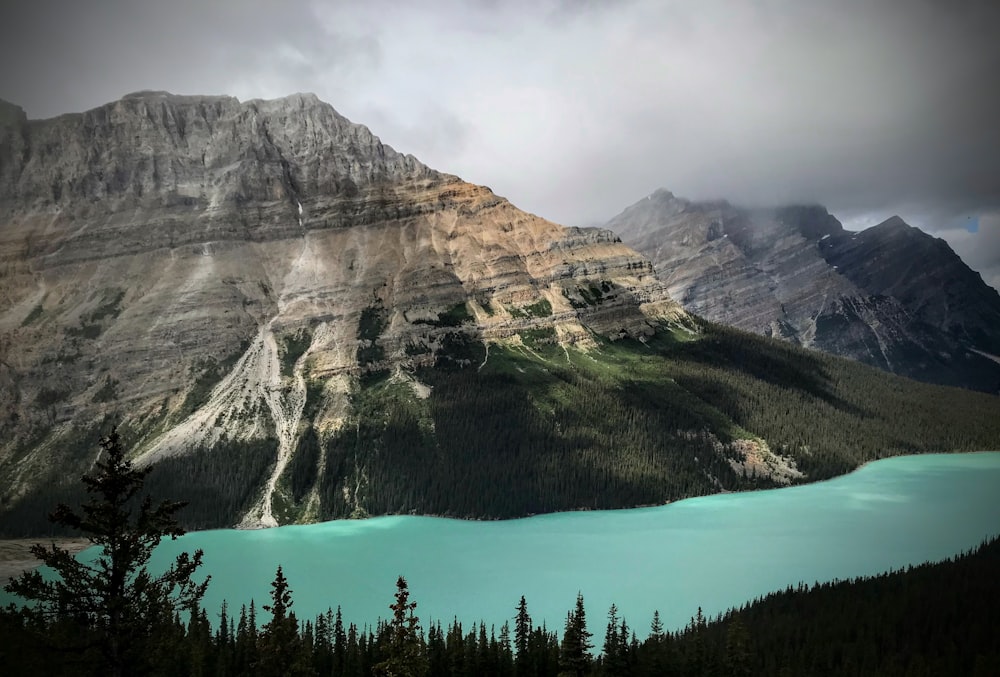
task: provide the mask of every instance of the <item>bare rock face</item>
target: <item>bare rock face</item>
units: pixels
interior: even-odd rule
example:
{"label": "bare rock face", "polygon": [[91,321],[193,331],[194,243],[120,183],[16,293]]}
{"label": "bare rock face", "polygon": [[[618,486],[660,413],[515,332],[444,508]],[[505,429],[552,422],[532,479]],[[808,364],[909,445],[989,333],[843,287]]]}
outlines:
{"label": "bare rock face", "polygon": [[994,393],[1000,391],[1000,302],[1000,297],[943,242],[895,218],[860,233],[849,232],[821,206],[797,206],[772,209],[742,209],[726,202],[694,203],[660,190],[631,206],[605,225],[650,259],[671,294],[689,311],[718,322],[852,358],[891,372],[934,383],[962,386]]}
{"label": "bare rock face", "polygon": [[[318,430],[335,428],[345,415],[352,382],[370,370],[406,370],[446,358],[455,340],[516,341],[525,328],[553,328],[558,341],[585,343],[594,335],[643,335],[661,321],[684,321],[685,314],[653,274],[652,265],[607,230],[566,228],[521,211],[490,190],[435,171],[381,143],[366,127],[352,123],[310,94],[263,102],[143,91],[93,110],[46,120],[27,120],[20,108],[0,103],[0,496],[13,500],[38,480],[84,467],[90,461],[67,452],[62,441],[114,410],[146,462],[230,439],[273,437],[278,440],[270,491],[293,450],[310,388],[322,394],[308,409]],[[245,521],[248,526],[274,524],[267,492]]]}

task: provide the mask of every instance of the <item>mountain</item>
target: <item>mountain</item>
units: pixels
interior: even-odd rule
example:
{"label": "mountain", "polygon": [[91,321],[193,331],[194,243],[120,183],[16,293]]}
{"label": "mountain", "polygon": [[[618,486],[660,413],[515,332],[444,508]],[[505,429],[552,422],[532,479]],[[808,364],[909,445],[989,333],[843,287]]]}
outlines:
{"label": "mountain", "polygon": [[[605,229],[566,228],[519,210],[505,199],[397,152],[311,94],[247,103],[225,96],[180,96],[147,90],[80,114],[34,121],[10,103],[0,109],[0,533],[33,533],[45,529],[44,516],[57,500],[79,500],[76,478],[95,463],[98,436],[115,424],[155,493],[189,501],[187,527],[256,526],[378,513],[417,512],[468,517],[506,517],[553,510],[660,503],[689,495],[784,484],[836,474],[878,455],[926,450],[982,448],[1000,443],[996,398],[926,388],[704,323],[674,302],[649,262]],[[939,399],[948,403],[901,433],[896,420]]]}
{"label": "mountain", "polygon": [[1000,296],[960,259],[943,240],[932,237],[894,217],[861,233],[849,232],[822,206],[796,206],[768,209],[743,209],[724,202],[690,202],[662,189],[629,207],[605,225],[650,259],[671,293],[689,311],[718,322],[854,359],[885,370],[927,382],[960,386],[997,394],[1000,385]]}
{"label": "mountain", "polygon": [[[398,153],[312,95],[242,103],[231,97],[190,97],[142,91],[83,114],[30,122],[16,107],[4,106],[0,156],[2,297],[0,304],[5,490],[15,491],[59,458],[62,435],[106,413],[109,401],[121,406],[144,463],[219,441],[275,437],[279,443],[277,476],[297,435],[309,381],[322,379],[321,428],[334,428],[347,411],[351,380],[361,374],[432,363],[466,338],[504,340],[540,325],[557,332],[561,343],[592,342],[591,333],[650,334],[652,320],[685,318],[653,276],[650,265],[606,230],[565,228],[520,211],[489,190],[431,170],[412,157]],[[601,305],[584,302],[590,283],[604,285]]]}

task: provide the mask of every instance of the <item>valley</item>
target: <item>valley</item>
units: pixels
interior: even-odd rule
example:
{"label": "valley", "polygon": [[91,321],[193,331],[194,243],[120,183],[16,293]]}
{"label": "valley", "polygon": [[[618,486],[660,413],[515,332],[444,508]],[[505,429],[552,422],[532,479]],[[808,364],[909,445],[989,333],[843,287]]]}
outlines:
{"label": "valley", "polygon": [[0,671],[13,677],[749,677],[1000,676],[1000,174],[999,3],[685,2],[228,2],[92,2],[10,2],[2,17],[0,96]]}

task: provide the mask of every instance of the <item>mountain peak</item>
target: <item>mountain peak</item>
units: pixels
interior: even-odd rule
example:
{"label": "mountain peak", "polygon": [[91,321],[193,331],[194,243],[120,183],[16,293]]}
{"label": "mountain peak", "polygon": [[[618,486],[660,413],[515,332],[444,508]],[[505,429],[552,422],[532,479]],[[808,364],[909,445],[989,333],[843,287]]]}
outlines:
{"label": "mountain peak", "polygon": [[[7,262],[0,300],[0,334],[5,336],[0,378],[0,468],[22,444],[35,444],[32,431],[95,418],[121,401],[136,422],[150,411],[165,425],[147,438],[143,463],[216,444],[221,439],[273,439],[275,459],[293,454],[307,395],[319,430],[333,430],[362,377],[405,379],[438,363],[474,371],[487,361],[486,341],[596,346],[595,337],[648,336],[663,322],[686,318],[653,274],[651,264],[605,231],[570,229],[526,213],[487,190],[433,170],[381,143],[366,126],[349,121],[311,93],[248,103],[229,97],[189,97],[147,90],[84,112],[0,130],[0,261]],[[0,471],[0,495],[54,463],[40,452],[17,475]],[[273,524],[269,494],[263,507],[242,506],[247,525]],[[35,405],[57,389],[58,411]]]}
{"label": "mountain peak", "polygon": [[715,203],[649,199],[633,204],[606,225],[620,235],[624,243],[647,255],[672,296],[689,311],[715,321],[850,357],[916,379],[996,392],[1000,367],[967,351],[968,345],[995,356],[1000,348],[1000,297],[982,282],[945,243],[893,216],[877,226],[849,234],[824,206],[806,204],[769,208],[720,207]]}
{"label": "mountain peak", "polygon": [[889,230],[898,230],[904,228],[910,229],[912,227],[904,221],[899,215],[894,215],[874,227],[875,228]]}
{"label": "mountain peak", "polygon": [[805,237],[811,240],[821,240],[831,235],[835,235],[843,232],[843,227],[839,220],[830,214],[826,207],[816,204],[790,205],[778,208],[775,213],[778,220],[792,226]]}
{"label": "mountain peak", "polygon": [[[437,174],[411,156],[401,154],[384,144],[364,125],[353,123],[312,93],[298,93],[280,99],[240,102],[237,98],[223,95],[181,95],[159,90],[142,90],[87,111],[34,122],[30,134],[46,142],[28,145],[24,161],[52,170],[17,173],[17,191],[28,200],[20,205],[67,204],[83,199],[98,204],[97,209],[113,212],[156,198],[198,205],[245,204],[259,193],[293,206],[337,196],[349,198],[383,182],[426,178]],[[0,126],[18,125],[18,108],[0,106]],[[12,173],[0,180],[11,188],[15,179]],[[99,167],[92,158],[108,158]]]}

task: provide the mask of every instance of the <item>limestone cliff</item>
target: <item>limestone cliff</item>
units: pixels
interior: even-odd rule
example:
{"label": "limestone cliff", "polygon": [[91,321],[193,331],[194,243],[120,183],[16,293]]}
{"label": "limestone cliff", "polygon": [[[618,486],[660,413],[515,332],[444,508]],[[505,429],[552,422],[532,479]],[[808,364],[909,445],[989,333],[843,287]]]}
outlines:
{"label": "limestone cliff", "polygon": [[[107,414],[118,418],[144,463],[232,439],[277,438],[274,469],[259,502],[245,517],[246,526],[273,524],[271,491],[295,447],[305,410],[320,431],[336,429],[349,407],[348,394],[360,374],[389,370],[405,378],[412,366],[463,357],[448,348],[461,340],[519,341],[518,333],[541,327],[554,330],[557,341],[584,345],[596,335],[644,335],[662,321],[684,321],[684,313],[654,276],[651,264],[606,230],[566,228],[526,213],[483,187],[437,172],[381,143],[366,127],[352,123],[311,94],[270,101],[140,92],[84,113],[30,121],[18,107],[0,102],[0,494],[10,502],[36,483],[85,469],[96,450],[74,451],[69,441]],[[599,304],[590,293],[602,288]]]}
{"label": "limestone cliff", "polygon": [[907,225],[897,217],[859,233],[849,232],[823,207],[800,206],[771,209],[742,209],[724,201],[699,203],[681,199],[662,189],[628,208],[605,225],[650,259],[670,292],[688,310],[711,320],[855,359],[892,372],[933,383],[961,386],[996,393],[1000,386],[1000,340],[1000,296],[961,261],[945,242]]}

